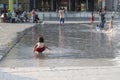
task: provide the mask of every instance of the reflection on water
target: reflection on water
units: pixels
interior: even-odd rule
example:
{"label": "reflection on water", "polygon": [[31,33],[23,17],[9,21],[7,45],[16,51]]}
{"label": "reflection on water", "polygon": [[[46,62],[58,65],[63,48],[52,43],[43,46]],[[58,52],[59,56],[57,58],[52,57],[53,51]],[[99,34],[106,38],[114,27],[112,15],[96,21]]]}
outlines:
{"label": "reflection on water", "polygon": [[[116,44],[114,44],[115,39],[114,38],[116,34],[114,33],[105,33],[97,32],[95,29],[95,25],[94,25],[87,27],[86,27],[82,25],[76,24],[78,25],[70,25],[72,26],[64,25],[57,25],[56,32],[58,29],[58,35],[59,36],[56,35],[55,37],[55,33],[56,34],[55,31],[53,31],[50,33],[54,35],[54,39],[55,38],[59,37],[58,38],[58,40],[56,39],[57,40],[51,39],[55,41],[51,42],[50,43],[48,39],[48,44],[53,44],[51,48],[54,49],[51,51],[47,50],[45,51],[45,55],[46,59],[103,59],[101,58],[106,59],[111,59],[111,60],[105,60],[103,64],[105,63],[106,65],[106,61],[107,61],[108,64],[109,62],[110,61],[111,65],[115,64],[111,62],[111,61],[112,59],[116,58]],[[46,24],[45,26],[48,28]],[[44,32],[44,34],[48,34],[46,33]],[[56,42],[58,42],[58,46],[57,44]],[[45,30],[47,30],[46,28]],[[48,35],[47,37],[49,37]]]}
{"label": "reflection on water", "polygon": [[59,31],[58,38],[59,42],[58,40],[58,45],[59,47],[63,47],[64,45],[64,41],[63,43],[64,39],[64,33],[61,29],[62,25],[59,25]]}
{"label": "reflection on water", "polygon": [[[8,59],[7,57],[6,61],[10,62],[7,60],[15,58],[16,59],[28,59],[33,60],[33,56],[29,58],[28,57],[27,55],[33,55],[35,56],[35,60],[37,60],[38,64],[38,66],[79,66],[111,66],[116,65],[116,61],[118,64],[119,58],[119,53],[120,45],[119,41],[120,41],[119,35],[119,31],[116,30],[116,33],[105,33],[97,32],[95,29],[95,25],[85,24],[66,24],[62,25],[56,24],[41,24],[41,25],[33,27],[30,29],[29,29],[27,33],[24,37],[20,42],[15,48],[16,52],[14,51],[10,53]],[[47,50],[42,54],[44,55],[34,55],[32,48],[36,42],[37,36],[40,34],[44,37],[46,45],[51,48],[51,50]],[[28,62],[29,66],[33,66],[33,62]],[[13,56],[10,55],[14,53],[17,53]],[[25,51],[26,48],[27,50],[28,48],[29,52]],[[1,65],[5,65],[5,61],[4,64]],[[22,64],[25,62],[21,63]]]}

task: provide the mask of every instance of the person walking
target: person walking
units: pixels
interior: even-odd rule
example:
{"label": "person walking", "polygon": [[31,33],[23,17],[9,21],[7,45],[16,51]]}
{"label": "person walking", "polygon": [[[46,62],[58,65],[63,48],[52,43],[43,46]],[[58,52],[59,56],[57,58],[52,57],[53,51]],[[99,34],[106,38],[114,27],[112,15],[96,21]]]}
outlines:
{"label": "person walking", "polygon": [[31,14],[30,11],[27,11],[28,22],[30,22],[31,18]]}
{"label": "person walking", "polygon": [[60,8],[59,11],[60,24],[63,23],[64,23],[64,12],[65,14],[64,8]]}

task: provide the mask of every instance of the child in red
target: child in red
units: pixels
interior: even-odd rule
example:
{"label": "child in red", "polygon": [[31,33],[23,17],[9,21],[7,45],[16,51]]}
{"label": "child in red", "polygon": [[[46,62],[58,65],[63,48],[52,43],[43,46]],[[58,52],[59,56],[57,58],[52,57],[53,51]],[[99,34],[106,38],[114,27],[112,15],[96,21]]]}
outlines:
{"label": "child in red", "polygon": [[94,23],[94,16],[92,11],[90,22],[91,20],[91,23]]}
{"label": "child in red", "polygon": [[45,45],[44,40],[45,39],[41,36],[38,37],[38,41],[35,45],[34,48],[34,52],[38,54],[41,53],[42,55],[43,50],[44,52],[46,48],[49,48]]}

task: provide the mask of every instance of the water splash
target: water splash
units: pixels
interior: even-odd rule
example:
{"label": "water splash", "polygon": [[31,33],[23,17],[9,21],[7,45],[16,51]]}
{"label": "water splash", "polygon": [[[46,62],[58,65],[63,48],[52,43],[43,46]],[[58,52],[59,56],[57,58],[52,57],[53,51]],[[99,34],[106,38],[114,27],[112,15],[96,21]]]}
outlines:
{"label": "water splash", "polygon": [[51,50],[46,50],[45,53],[49,53],[56,54],[57,53],[58,54],[62,54],[75,53],[82,52],[79,50],[77,50],[69,48],[56,47],[51,47]]}

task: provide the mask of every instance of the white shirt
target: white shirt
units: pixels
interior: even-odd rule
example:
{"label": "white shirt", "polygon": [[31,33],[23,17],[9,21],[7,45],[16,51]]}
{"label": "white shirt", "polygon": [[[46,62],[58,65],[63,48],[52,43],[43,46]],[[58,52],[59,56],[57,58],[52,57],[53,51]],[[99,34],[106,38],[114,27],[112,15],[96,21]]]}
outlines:
{"label": "white shirt", "polygon": [[59,16],[60,18],[64,18],[64,10],[59,10]]}

